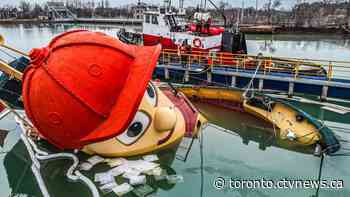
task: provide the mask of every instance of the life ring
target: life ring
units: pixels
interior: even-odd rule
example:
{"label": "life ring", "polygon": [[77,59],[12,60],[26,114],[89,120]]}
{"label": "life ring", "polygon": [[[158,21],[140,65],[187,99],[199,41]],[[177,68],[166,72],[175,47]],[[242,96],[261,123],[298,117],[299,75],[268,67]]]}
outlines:
{"label": "life ring", "polygon": [[200,39],[199,38],[195,38],[193,41],[193,43],[194,47],[199,48],[202,46],[202,43]]}

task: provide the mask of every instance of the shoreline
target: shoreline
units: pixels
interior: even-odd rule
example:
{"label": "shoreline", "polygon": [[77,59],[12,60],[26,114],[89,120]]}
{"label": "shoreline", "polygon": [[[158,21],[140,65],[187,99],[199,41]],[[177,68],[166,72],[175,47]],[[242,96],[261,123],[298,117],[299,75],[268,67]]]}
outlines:
{"label": "shoreline", "polygon": [[254,25],[246,26],[242,25],[239,30],[244,33],[251,34],[333,34],[346,35],[350,35],[350,32],[345,32],[345,30],[340,27],[288,27],[279,26],[263,25]]}
{"label": "shoreline", "polygon": [[[247,34],[333,34],[346,36],[350,36],[350,32],[346,32],[345,30],[340,27],[288,27],[265,25],[251,25],[241,24],[240,31]],[[33,25],[48,24],[94,24],[98,25],[99,24],[132,25],[137,26],[142,26],[142,20],[135,19],[129,18],[113,18],[107,19],[103,18],[99,19],[99,18],[94,19],[90,18],[79,18],[77,19],[50,20],[28,19],[0,19],[0,25],[8,25],[29,24]]]}
{"label": "shoreline", "polygon": [[49,20],[29,19],[0,19],[0,25],[6,25],[27,24],[32,24],[36,25],[45,24],[55,24],[70,23],[75,24],[79,23],[100,24],[107,24],[128,25],[142,25],[142,20],[129,18],[93,18],[95,19],[89,18],[78,18],[76,19],[71,19],[53,20]]}

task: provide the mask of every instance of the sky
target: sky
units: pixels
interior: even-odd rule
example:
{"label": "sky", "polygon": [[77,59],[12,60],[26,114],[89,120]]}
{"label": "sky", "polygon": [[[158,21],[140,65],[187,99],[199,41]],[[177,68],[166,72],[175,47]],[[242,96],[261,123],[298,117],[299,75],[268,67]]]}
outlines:
{"label": "sky", "polygon": [[[245,7],[247,7],[251,6],[255,7],[256,3],[256,0],[213,0],[212,1],[217,4],[221,1],[226,2],[230,4],[234,7],[241,7],[242,3],[242,1],[244,1]],[[117,6],[124,5],[137,2],[137,0],[109,0],[110,4],[113,6]],[[281,0],[283,8],[288,9],[292,7],[297,1],[298,0]],[[18,4],[21,0],[0,0],[0,6],[3,5],[14,5]],[[184,0],[184,3],[185,7],[188,6],[195,6],[200,3],[200,0]],[[141,0],[146,3],[160,4],[164,1],[162,0]],[[269,0],[258,0],[259,4],[259,7],[262,7]],[[41,3],[48,1],[46,0],[25,0],[27,1]],[[178,0],[172,0],[174,5],[177,6]],[[318,0],[303,0],[306,1],[313,2]],[[96,3],[100,0],[95,0]],[[86,1],[90,1],[92,0],[84,0]]]}

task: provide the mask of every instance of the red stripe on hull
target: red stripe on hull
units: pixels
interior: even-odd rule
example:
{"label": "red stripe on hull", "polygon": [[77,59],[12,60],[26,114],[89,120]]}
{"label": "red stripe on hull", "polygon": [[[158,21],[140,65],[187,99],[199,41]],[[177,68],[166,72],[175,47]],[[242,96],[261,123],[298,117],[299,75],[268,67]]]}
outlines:
{"label": "red stripe on hull", "polygon": [[177,49],[177,45],[169,38],[157,36],[145,34],[143,34],[143,42],[145,46],[150,46],[155,45],[160,43],[161,44],[163,49]]}
{"label": "red stripe on hull", "polygon": [[[154,35],[147,34],[143,34],[143,44],[146,46],[150,46],[155,45],[160,43],[162,45],[162,49],[177,49],[178,47],[178,45],[173,42],[170,38],[162,37]],[[198,48],[192,47],[192,52],[208,52],[211,50],[216,49],[220,50],[221,48],[221,46],[214,46],[216,47],[206,48],[208,49]]]}

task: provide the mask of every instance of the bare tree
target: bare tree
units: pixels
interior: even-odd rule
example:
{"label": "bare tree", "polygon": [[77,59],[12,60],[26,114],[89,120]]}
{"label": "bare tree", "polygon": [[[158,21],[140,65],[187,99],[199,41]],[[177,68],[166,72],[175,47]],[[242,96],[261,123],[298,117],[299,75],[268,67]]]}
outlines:
{"label": "bare tree", "polygon": [[19,7],[23,13],[28,13],[29,12],[31,8],[30,3],[25,1],[21,1],[19,4]]}
{"label": "bare tree", "polygon": [[263,6],[265,11],[267,12],[268,18],[268,24],[272,24],[272,17],[275,12],[276,9],[281,6],[281,1],[279,0],[270,0]]}
{"label": "bare tree", "polygon": [[42,14],[43,10],[41,6],[39,4],[35,4],[33,10],[32,9],[32,14],[35,18],[36,17]]}
{"label": "bare tree", "polygon": [[281,1],[279,0],[274,0],[272,6],[273,9],[276,9],[281,6]]}
{"label": "bare tree", "polygon": [[110,4],[108,0],[105,0],[105,8],[109,8],[110,6]]}

